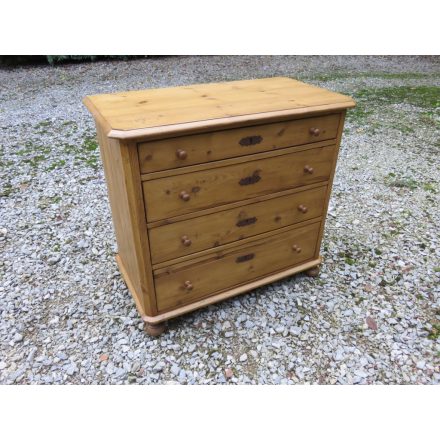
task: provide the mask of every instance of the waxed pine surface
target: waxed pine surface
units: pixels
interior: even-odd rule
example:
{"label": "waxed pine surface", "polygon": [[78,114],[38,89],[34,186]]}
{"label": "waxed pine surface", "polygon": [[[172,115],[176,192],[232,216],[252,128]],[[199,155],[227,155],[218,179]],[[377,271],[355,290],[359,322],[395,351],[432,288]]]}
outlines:
{"label": "waxed pine surface", "polygon": [[[0,125],[2,129],[0,156],[0,383],[291,383],[376,383],[439,383],[439,270],[439,138],[438,134],[440,66],[438,57],[168,57],[129,61],[0,70]],[[324,260],[320,276],[312,279],[299,275],[172,321],[170,329],[156,341],[144,333],[133,301],[119,273],[114,259],[115,243],[106,188],[92,120],[81,102],[84,95],[269,76],[289,76],[354,97],[358,107],[348,111],[322,248]]]}
{"label": "waxed pine surface", "polygon": [[343,108],[354,105],[351,98],[289,78],[281,77],[250,80],[191,85],[172,88],[147,89],[109,94],[95,95],[87,97],[110,128],[118,130],[130,130],[203,121],[246,115],[266,113],[283,110],[305,109],[312,111],[313,107],[334,106]]}

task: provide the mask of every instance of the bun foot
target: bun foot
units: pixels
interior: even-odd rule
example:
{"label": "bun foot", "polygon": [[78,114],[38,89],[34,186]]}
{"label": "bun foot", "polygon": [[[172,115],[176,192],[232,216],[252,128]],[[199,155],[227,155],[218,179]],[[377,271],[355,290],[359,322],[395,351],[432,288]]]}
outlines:
{"label": "bun foot", "polygon": [[145,323],[144,327],[147,334],[153,337],[157,337],[161,335],[166,329],[166,324],[167,323],[163,322],[162,323],[154,324]]}
{"label": "bun foot", "polygon": [[310,277],[317,277],[319,274],[320,270],[319,266],[315,266],[305,271],[306,275]]}

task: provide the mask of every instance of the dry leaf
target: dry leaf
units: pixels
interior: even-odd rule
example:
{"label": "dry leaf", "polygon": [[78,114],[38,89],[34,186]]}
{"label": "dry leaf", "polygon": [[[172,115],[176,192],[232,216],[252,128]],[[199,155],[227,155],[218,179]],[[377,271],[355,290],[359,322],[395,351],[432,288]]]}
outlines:
{"label": "dry leaf", "polygon": [[101,362],[106,361],[107,361],[109,357],[108,354],[104,354],[100,355],[99,359]]}
{"label": "dry leaf", "polygon": [[366,319],[366,322],[369,328],[373,330],[377,330],[377,324],[375,320],[371,317],[369,315]]}
{"label": "dry leaf", "polygon": [[232,369],[228,368],[226,369],[225,370],[225,374],[226,378],[230,379],[231,378],[233,377],[233,373]]}

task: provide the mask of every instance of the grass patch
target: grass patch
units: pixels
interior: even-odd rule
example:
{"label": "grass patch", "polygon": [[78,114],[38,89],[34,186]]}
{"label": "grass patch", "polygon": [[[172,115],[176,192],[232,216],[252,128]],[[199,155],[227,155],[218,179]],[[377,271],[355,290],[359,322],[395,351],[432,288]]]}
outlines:
{"label": "grass patch", "polygon": [[51,171],[58,168],[62,168],[66,163],[66,161],[62,159],[60,160],[55,161],[45,169],[47,170],[45,171]]}
{"label": "grass patch", "polygon": [[432,110],[423,112],[419,115],[419,119],[420,123],[426,126],[436,128],[440,128],[439,115],[440,117],[438,109],[435,110]]}
{"label": "grass patch", "polygon": [[357,104],[355,108],[350,109],[347,113],[347,120],[353,123],[359,124],[366,121],[371,115],[375,112],[371,109],[368,110],[364,105],[357,101]]}
{"label": "grass patch", "polygon": [[419,86],[415,87],[407,86],[402,86],[398,87],[390,87],[374,89],[364,89],[356,93],[355,96],[358,100],[365,101],[374,101],[375,103],[387,105],[405,103],[422,108],[433,110],[440,108],[440,87],[430,86]]}
{"label": "grass patch", "polygon": [[6,182],[3,187],[0,191],[0,197],[9,197],[14,191],[14,189],[11,183],[10,182]]}
{"label": "grass patch", "polygon": [[358,78],[361,79],[366,78],[391,79],[405,80],[418,79],[422,79],[439,78],[440,74],[436,73],[405,72],[397,73],[371,72],[361,72],[357,73],[349,72],[336,72],[328,74],[320,74],[308,77],[309,80],[313,80],[327,82],[346,79],[354,79]]}
{"label": "grass patch", "polygon": [[346,264],[351,266],[355,264],[356,261],[355,260],[353,257],[352,253],[349,251],[342,251],[338,253],[338,255],[339,257],[344,259],[344,261]]}
{"label": "grass patch", "polygon": [[34,124],[34,128],[38,130],[38,129],[45,128],[52,125],[52,121],[51,121],[47,119],[41,121],[35,125]]}
{"label": "grass patch", "polygon": [[22,162],[28,164],[33,168],[37,168],[41,163],[47,160],[48,156],[51,151],[51,148],[37,144],[34,144],[30,139],[24,144],[24,148],[18,150],[14,153],[18,156],[23,157]]}
{"label": "grass patch", "polygon": [[439,321],[432,323],[432,327],[429,331],[428,329],[429,334],[428,335],[428,339],[432,340],[436,340],[439,339],[440,335],[440,321]]}
{"label": "grass patch", "polygon": [[11,161],[5,161],[0,159],[0,167],[1,169],[10,167],[15,162]]}
{"label": "grass patch", "polygon": [[83,163],[89,166],[95,170],[98,168],[98,164],[99,154],[97,154],[98,144],[95,137],[86,136],[83,141],[81,146],[77,150],[75,156],[75,164]]}
{"label": "grass patch", "polygon": [[38,154],[36,155],[35,155],[30,158],[23,159],[23,162],[28,164],[33,168],[37,168],[41,162],[42,162],[46,160],[46,156],[44,155]]}
{"label": "grass patch", "polygon": [[397,175],[394,173],[390,173],[384,178],[385,184],[389,187],[402,188],[406,188],[412,190],[418,188],[419,184],[416,180],[411,177],[401,176]]}
{"label": "grass patch", "polygon": [[435,127],[439,125],[438,118],[440,114],[440,87],[430,86],[401,86],[399,87],[371,88],[357,91],[353,96],[358,105],[355,108],[348,111],[347,116],[348,121],[357,124],[365,124],[370,121],[370,117],[379,111],[384,112],[392,111],[392,109],[387,110],[387,106],[399,104],[408,104],[424,110],[418,117],[409,124],[402,123],[397,117],[393,127],[403,133],[410,133],[414,132],[413,124],[423,124],[431,127]]}
{"label": "grass patch", "polygon": [[[411,177],[405,176],[391,172],[384,178],[384,182],[386,186],[393,188],[405,188],[410,190],[414,190],[420,188],[429,193],[437,194],[437,183],[433,181],[425,182],[418,181]],[[405,217],[410,217],[413,215],[408,211],[404,211]]]}
{"label": "grass patch", "polygon": [[50,205],[57,204],[62,200],[62,197],[60,195],[56,195],[54,196],[48,197],[44,197],[40,198],[38,205],[39,208],[43,210],[48,208]]}
{"label": "grass patch", "polygon": [[423,183],[422,186],[423,189],[428,192],[436,194],[438,192],[437,189],[436,184],[431,182],[427,182],[429,183]]}
{"label": "grass patch", "polygon": [[[22,158],[21,162],[29,165],[35,169],[40,167],[42,163],[47,163],[44,171],[48,172],[65,167],[68,160],[68,156],[73,157],[73,165],[86,165],[96,170],[99,164],[99,159],[98,144],[95,137],[88,134],[78,143],[61,142],[57,144],[55,149],[49,146],[43,146],[30,140],[25,143],[23,147],[15,151],[15,155]],[[76,123],[72,121],[65,121],[62,125],[72,126],[76,127]],[[44,121],[38,124],[39,125],[46,122]],[[54,154],[56,150],[59,154]],[[65,158],[60,159],[60,155]]]}

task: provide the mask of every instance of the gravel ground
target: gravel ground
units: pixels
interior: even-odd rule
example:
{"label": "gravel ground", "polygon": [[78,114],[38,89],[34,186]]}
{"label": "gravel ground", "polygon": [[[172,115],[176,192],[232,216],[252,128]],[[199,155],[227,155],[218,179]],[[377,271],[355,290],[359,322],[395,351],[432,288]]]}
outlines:
{"label": "gravel ground", "polygon": [[[172,57],[0,70],[1,175],[0,180],[0,382],[4,384],[114,384],[118,383],[277,384],[316,383],[327,384],[435,384],[440,382],[440,253],[439,226],[440,222],[439,109],[440,58],[424,57],[219,57]],[[106,190],[92,119],[80,102],[84,95],[114,91],[280,75],[290,76],[352,95],[360,104],[347,118],[322,251],[324,259],[320,278],[312,279],[299,275],[172,321],[168,332],[156,340],[145,334],[133,302],[113,260],[116,248]]]}

